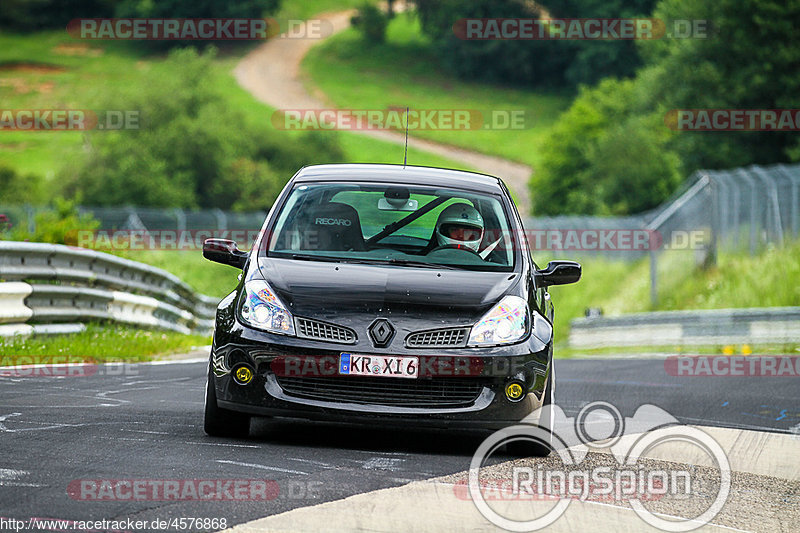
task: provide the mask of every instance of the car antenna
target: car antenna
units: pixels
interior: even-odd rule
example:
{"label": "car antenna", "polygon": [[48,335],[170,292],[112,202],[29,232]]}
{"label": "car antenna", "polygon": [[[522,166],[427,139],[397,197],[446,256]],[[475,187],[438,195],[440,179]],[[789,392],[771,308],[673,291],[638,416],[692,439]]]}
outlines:
{"label": "car antenna", "polygon": [[405,169],[407,162],[408,135],[408,119],[409,109],[407,106],[406,110],[405,121],[406,122],[405,126],[405,138],[404,157],[404,161],[403,165],[404,169]]}

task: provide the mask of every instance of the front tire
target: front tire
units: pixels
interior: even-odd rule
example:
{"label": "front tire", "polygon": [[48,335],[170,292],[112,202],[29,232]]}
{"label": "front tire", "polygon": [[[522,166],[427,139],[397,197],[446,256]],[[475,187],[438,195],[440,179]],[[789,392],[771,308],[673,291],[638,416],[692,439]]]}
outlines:
{"label": "front tire", "polygon": [[207,435],[215,437],[247,437],[249,434],[250,416],[246,414],[221,408],[217,405],[216,390],[214,384],[211,368],[209,366],[205,397],[204,424],[204,430]]}

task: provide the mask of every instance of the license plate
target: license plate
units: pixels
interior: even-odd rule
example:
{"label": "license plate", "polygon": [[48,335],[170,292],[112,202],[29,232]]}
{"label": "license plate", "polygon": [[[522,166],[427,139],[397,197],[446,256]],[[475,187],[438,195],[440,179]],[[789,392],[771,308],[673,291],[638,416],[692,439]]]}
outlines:
{"label": "license plate", "polygon": [[389,356],[363,355],[347,353],[340,353],[339,373],[343,375],[353,375],[383,377],[416,378],[419,372],[418,356]]}

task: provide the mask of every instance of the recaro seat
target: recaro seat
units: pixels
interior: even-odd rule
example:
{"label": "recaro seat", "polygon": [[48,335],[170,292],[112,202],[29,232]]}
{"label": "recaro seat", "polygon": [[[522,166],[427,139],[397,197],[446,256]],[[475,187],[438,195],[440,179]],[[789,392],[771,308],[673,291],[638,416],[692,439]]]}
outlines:
{"label": "recaro seat", "polygon": [[[307,229],[313,232],[309,247],[324,251],[365,251],[366,249],[358,213],[351,205],[335,202],[331,202],[317,207],[307,215],[308,224]],[[316,239],[316,247],[312,246]]]}

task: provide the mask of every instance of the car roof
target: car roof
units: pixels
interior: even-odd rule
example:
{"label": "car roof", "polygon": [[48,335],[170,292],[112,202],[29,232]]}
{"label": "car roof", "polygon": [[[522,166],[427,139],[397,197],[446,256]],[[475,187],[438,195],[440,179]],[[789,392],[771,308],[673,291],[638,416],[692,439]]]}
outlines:
{"label": "car roof", "polygon": [[327,164],[303,167],[293,179],[297,182],[341,181],[382,182],[400,182],[410,184],[429,185],[443,187],[458,187],[487,192],[500,192],[502,188],[500,179],[489,175],[459,170],[407,165],[379,164]]}

